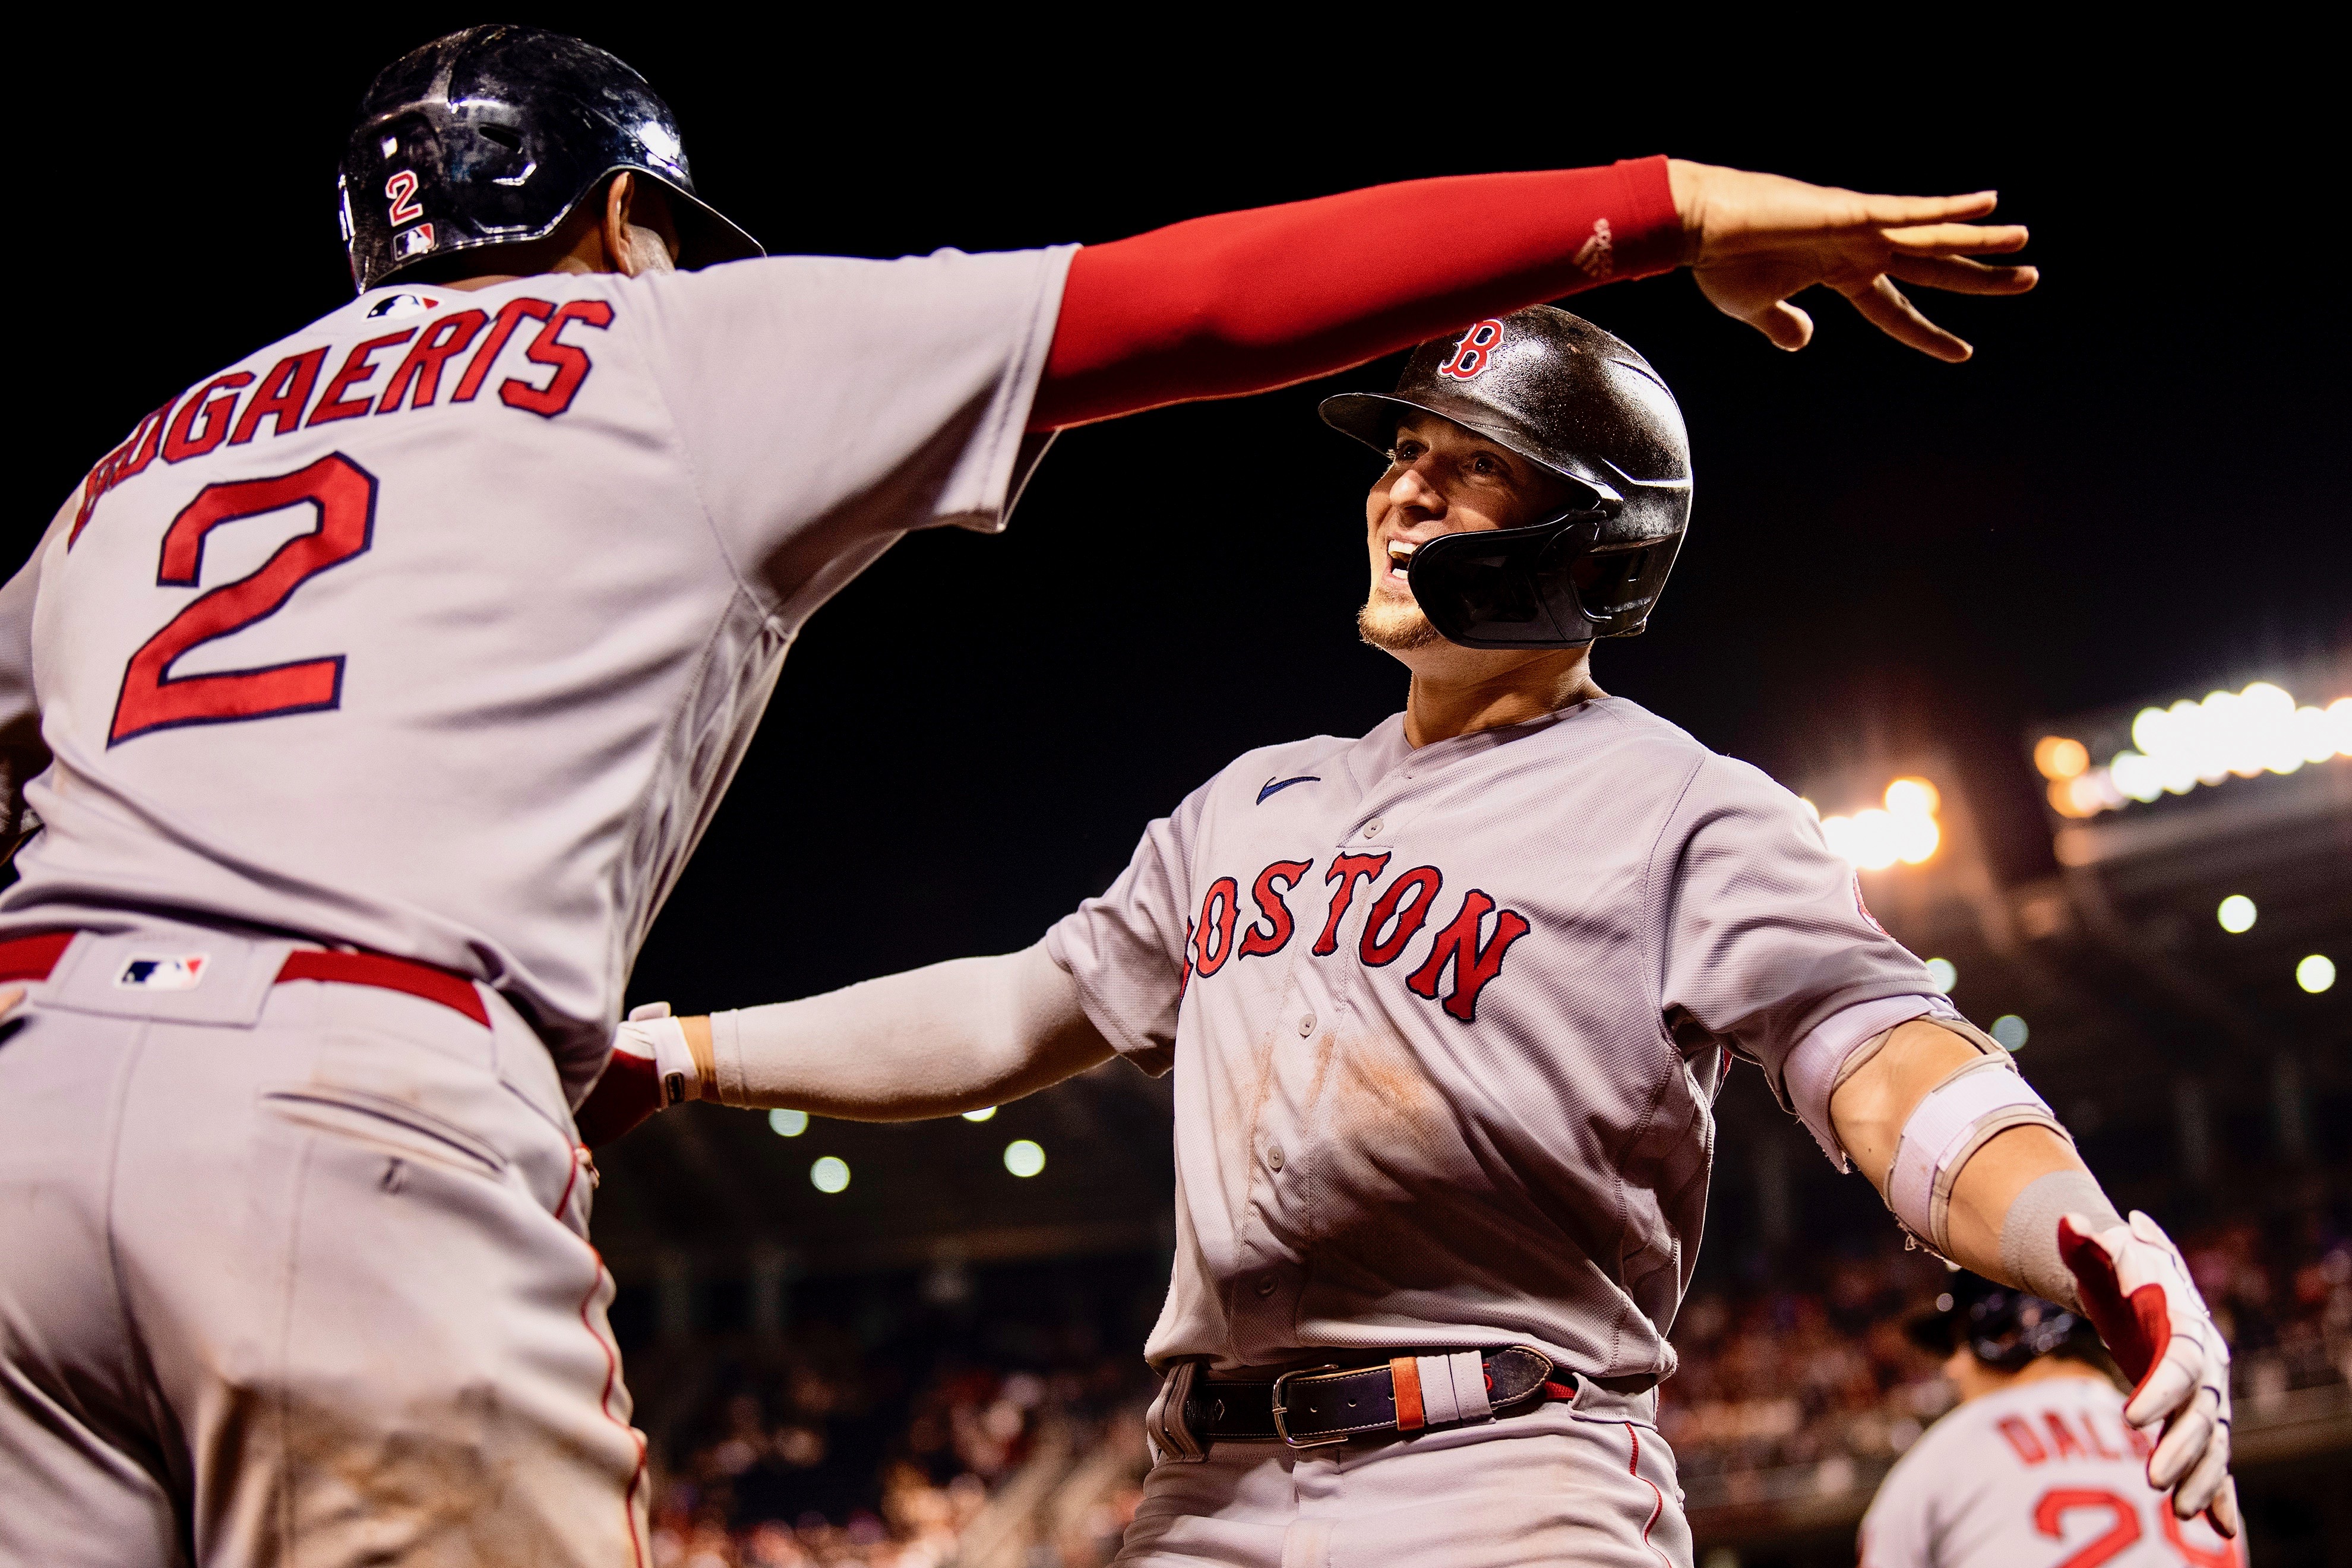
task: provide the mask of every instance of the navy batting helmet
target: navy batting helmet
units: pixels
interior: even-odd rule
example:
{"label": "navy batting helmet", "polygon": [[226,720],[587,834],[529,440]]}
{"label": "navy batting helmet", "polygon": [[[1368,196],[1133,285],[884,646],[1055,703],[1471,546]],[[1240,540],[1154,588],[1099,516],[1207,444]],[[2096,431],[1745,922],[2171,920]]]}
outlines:
{"label": "navy batting helmet", "polygon": [[364,100],[339,173],[341,224],[355,287],[362,293],[397,273],[467,249],[539,239],[552,232],[608,174],[627,170],[660,182],[670,195],[681,242],[680,266],[691,268],[763,254],[756,241],[702,201],[694,186],[674,116],[640,75],[617,58],[575,38],[538,28],[489,25],[446,35],[402,58],[378,75]]}
{"label": "navy batting helmet", "polygon": [[1570,646],[1643,630],[1687,530],[1693,490],[1687,434],[1678,405],[1658,374],[1629,345],[1576,315],[1538,305],[1419,346],[1391,395],[1344,394],[1324,401],[1320,414],[1331,426],[1385,453],[1402,417],[1413,412],[1434,414],[1479,433],[1570,482],[1577,496],[1566,510],[1534,526],[1449,534],[1423,544],[1412,556],[1407,577],[1424,616],[1451,642],[1478,647]]}
{"label": "navy batting helmet", "polygon": [[2095,1332],[2086,1320],[2057,1304],[1966,1271],[1955,1271],[1932,1310],[1914,1319],[1906,1327],[1912,1342],[1937,1355],[1947,1355],[1964,1342],[1985,1365],[2002,1371],[2016,1371],[2042,1356],[2068,1349],[2089,1357],[2097,1355]]}

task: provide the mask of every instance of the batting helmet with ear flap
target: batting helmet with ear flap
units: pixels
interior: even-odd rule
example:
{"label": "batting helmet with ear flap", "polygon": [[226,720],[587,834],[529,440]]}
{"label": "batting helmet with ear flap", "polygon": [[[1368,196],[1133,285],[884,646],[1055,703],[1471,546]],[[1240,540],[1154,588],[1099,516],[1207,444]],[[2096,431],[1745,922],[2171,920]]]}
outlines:
{"label": "batting helmet with ear flap", "polygon": [[1391,395],[1343,394],[1320,405],[1328,424],[1386,453],[1401,419],[1414,412],[1435,415],[1478,433],[1570,482],[1577,498],[1564,510],[1535,526],[1448,534],[1423,544],[1412,556],[1407,578],[1424,616],[1451,642],[1478,647],[1566,646],[1643,632],[1679,550],[1693,503],[1688,437],[1679,407],[1660,376],[1637,352],[1612,335],[1566,310],[1538,305],[1420,345]]}
{"label": "batting helmet with ear flap", "polygon": [[2064,1350],[2088,1360],[2104,1360],[2095,1331],[2085,1318],[2048,1300],[1960,1269],[1952,1273],[1933,1310],[1920,1315],[1906,1326],[1912,1342],[1941,1357],[1965,1343],[1985,1366],[2013,1372],[2045,1355]]}
{"label": "batting helmet with ear flap", "polygon": [[573,37],[539,28],[489,25],[446,35],[404,56],[380,73],[365,96],[339,174],[341,224],[355,287],[362,293],[393,276],[465,250],[542,238],[612,174],[629,170],[666,187],[680,236],[679,265],[688,268],[763,254],[756,241],[702,201],[694,186],[675,117],[641,75],[615,57]]}

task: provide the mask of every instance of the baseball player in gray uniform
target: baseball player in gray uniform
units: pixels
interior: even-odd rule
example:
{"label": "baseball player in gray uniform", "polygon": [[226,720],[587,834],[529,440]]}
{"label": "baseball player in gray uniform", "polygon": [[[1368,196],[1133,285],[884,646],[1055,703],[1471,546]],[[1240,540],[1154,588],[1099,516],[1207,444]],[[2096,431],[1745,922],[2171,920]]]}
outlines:
{"label": "baseball player in gray uniform", "polygon": [[2204,1520],[2179,1520],[2147,1481],[2149,1438],[2129,1420],[2089,1323],[2056,1304],[1961,1271],[1931,1313],[1911,1326],[1916,1341],[1947,1358],[1944,1370],[1961,1395],[1961,1405],[1938,1420],[1891,1470],[1862,1521],[1860,1568],[2010,1568],[2021,1563],[2129,1568],[2235,1568],[2245,1562],[2243,1542],[2218,1537]]}
{"label": "baseball player in gray uniform", "polygon": [[1006,1099],[1116,1055],[1175,1078],[1176,1248],[1171,1292],[1146,1352],[1165,1381],[1149,1421],[1157,1460],[1120,1562],[1140,1565],[1687,1563],[1691,1547],[1654,1394],[1676,1364],[1667,1335],[1698,1245],[1713,1147],[1712,1102],[1735,1058],[1754,1061],[1835,1163],[1859,1164],[1912,1234],[1947,1257],[2089,1309],[2140,1382],[2128,1418],[2166,1427],[2146,1467],[2178,1510],[2235,1526],[2228,1479],[2226,1352],[2173,1247],[2147,1216],[2119,1217],[2002,1047],[1965,1022],[1863,905],[1857,878],[1789,792],[1593,682],[1590,643],[1643,628],[1685,534],[1693,478],[1680,412],[1656,373],[1627,345],[1565,311],[1538,305],[1423,344],[1392,395],[1332,397],[1325,419],[1387,457],[1366,501],[1364,637],[1412,671],[1406,709],[1360,738],[1318,737],[1245,753],[1147,830],[1126,873],[1022,953],[943,964],[794,1003],[624,1027],[639,1110],[682,1095],[870,1119],[942,1114]]}
{"label": "baseball player in gray uniform", "polygon": [[[1791,292],[1824,283],[1902,342],[1949,360],[1969,351],[1912,310],[1895,281],[2002,294],[2032,286],[2032,270],[1970,259],[2021,245],[2022,229],[1976,226],[1993,197],[1878,198],[1655,157],[1594,168],[1416,182],[1189,223],[1101,246],[887,261],[771,258],[698,196],[674,117],[635,71],[577,39],[495,26],[443,37],[389,67],[373,85],[342,159],[341,207],[357,298],[164,401],[98,462],[0,596],[0,815],[18,877],[0,898],[0,984],[21,986],[0,1060],[0,1562],[67,1564],[644,1563],[644,1456],[604,1316],[612,1284],[585,1239],[591,1177],[573,1110],[604,1071],[630,961],[718,802],[806,617],[908,530],[1002,527],[1043,444],[1059,427],[1326,373],[1531,301],[1689,263],[1712,302],[1791,348],[1808,332]],[[1188,1309],[1174,1352],[1203,1351],[1217,1332]],[[1297,785],[1269,800],[1286,813],[1337,796]]]}

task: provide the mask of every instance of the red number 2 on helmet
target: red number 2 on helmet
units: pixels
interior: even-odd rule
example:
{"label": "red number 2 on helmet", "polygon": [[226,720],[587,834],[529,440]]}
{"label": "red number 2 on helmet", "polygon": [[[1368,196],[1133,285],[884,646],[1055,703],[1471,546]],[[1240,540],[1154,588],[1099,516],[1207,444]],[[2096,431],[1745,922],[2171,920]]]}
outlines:
{"label": "red number 2 on helmet", "polygon": [[384,193],[391,200],[389,221],[395,228],[415,221],[425,216],[424,208],[414,200],[419,183],[418,176],[412,171],[403,170],[394,173],[387,181]]}

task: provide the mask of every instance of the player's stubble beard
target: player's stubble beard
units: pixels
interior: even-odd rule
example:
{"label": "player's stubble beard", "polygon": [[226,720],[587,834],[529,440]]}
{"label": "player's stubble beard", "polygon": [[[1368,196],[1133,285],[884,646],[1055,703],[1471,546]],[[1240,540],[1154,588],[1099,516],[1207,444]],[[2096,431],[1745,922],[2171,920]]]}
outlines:
{"label": "player's stubble beard", "polygon": [[1360,610],[1357,618],[1360,638],[1368,645],[1396,655],[1433,646],[1444,640],[1415,602],[1384,600],[1376,591]]}

